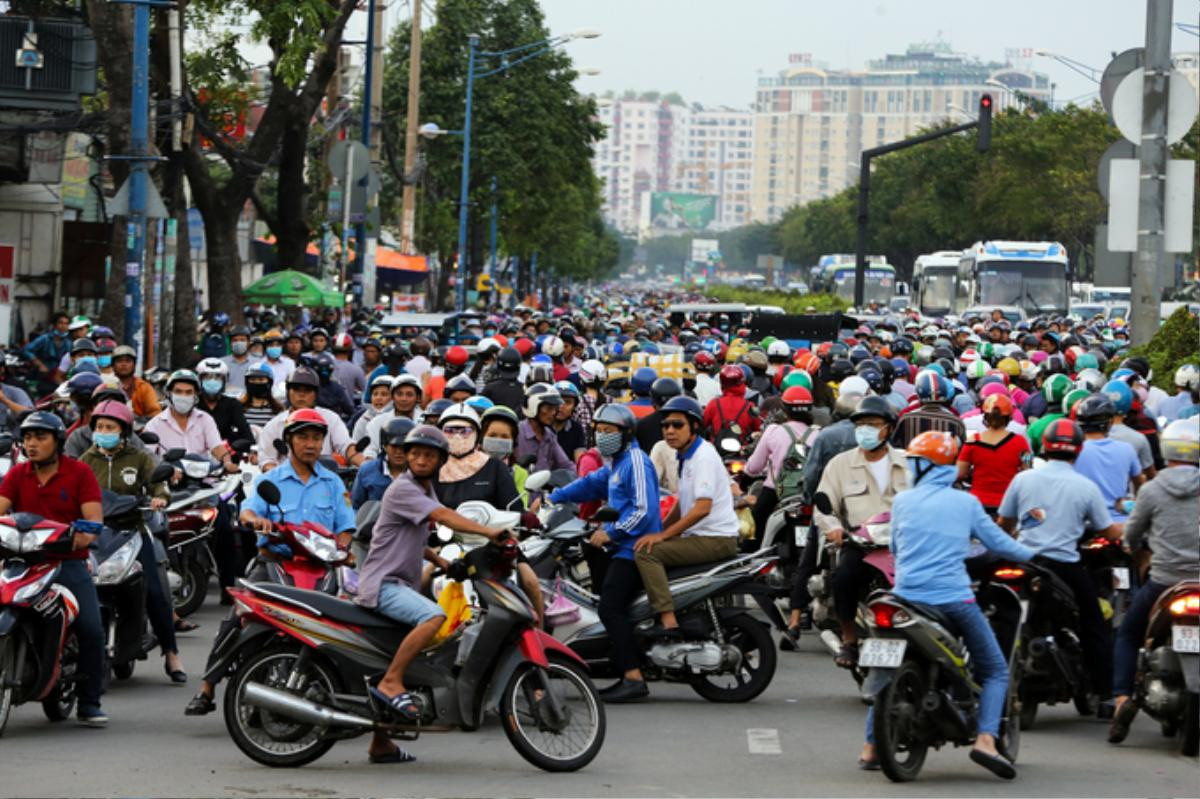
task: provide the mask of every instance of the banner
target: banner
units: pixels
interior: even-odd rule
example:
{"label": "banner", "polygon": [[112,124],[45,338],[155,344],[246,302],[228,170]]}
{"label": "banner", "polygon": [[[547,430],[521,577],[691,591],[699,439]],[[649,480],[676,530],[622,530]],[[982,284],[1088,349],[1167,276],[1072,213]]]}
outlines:
{"label": "banner", "polygon": [[649,199],[650,205],[650,227],[661,230],[704,230],[713,222],[716,216],[717,196],[671,192],[652,192]]}
{"label": "banner", "polygon": [[424,311],[425,299],[424,294],[402,294],[396,293],[391,296],[392,313]]}

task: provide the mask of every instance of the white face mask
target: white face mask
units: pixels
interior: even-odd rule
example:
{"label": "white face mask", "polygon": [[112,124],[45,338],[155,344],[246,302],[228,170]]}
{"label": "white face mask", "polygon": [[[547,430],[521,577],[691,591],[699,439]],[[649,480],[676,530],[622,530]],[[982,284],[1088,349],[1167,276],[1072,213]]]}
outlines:
{"label": "white face mask", "polygon": [[172,408],[178,413],[182,415],[186,415],[195,407],[196,397],[193,395],[171,394],[171,400]]}
{"label": "white face mask", "polygon": [[450,454],[457,457],[461,457],[469,454],[475,450],[477,441],[477,434],[473,432],[471,434],[463,436],[450,436],[448,441],[449,445]]}

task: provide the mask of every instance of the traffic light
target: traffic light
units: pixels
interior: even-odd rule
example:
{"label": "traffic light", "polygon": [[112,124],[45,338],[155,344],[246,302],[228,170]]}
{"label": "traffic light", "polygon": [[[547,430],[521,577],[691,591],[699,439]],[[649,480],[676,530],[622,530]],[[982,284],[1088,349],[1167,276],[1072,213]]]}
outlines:
{"label": "traffic light", "polygon": [[977,148],[978,152],[986,152],[990,147],[993,100],[991,94],[983,94],[979,99]]}

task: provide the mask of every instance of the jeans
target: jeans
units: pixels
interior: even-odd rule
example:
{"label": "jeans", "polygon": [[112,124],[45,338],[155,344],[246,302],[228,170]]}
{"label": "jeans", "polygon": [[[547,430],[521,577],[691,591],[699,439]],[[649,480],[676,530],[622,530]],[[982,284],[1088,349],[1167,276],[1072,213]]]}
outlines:
{"label": "jeans", "polygon": [[232,587],[240,573],[238,531],[234,524],[232,513],[227,503],[218,501],[217,508],[218,513],[213,533],[213,552],[216,562],[219,584],[222,590]]}
{"label": "jeans", "polygon": [[1117,633],[1115,641],[1112,692],[1113,696],[1130,696],[1133,692],[1138,653],[1144,640],[1151,610],[1155,602],[1168,586],[1148,580],[1135,594],[1128,608]]}
{"label": "jeans", "polygon": [[79,560],[63,561],[56,583],[70,590],[77,600],[78,612],[73,627],[77,639],[79,651],[77,671],[81,678],[77,684],[78,708],[99,708],[103,687],[105,664],[105,637],[101,620],[98,597],[93,579],[89,573],[85,561]]}
{"label": "jeans", "polygon": [[142,568],[147,591],[146,610],[152,629],[164,654],[178,651],[173,620],[173,603],[160,581],[160,573],[156,559],[153,539],[147,533],[142,533],[142,546],[139,552],[138,560]]}
{"label": "jeans", "polygon": [[1049,568],[1070,587],[1074,595],[1079,614],[1079,631],[1084,657],[1084,663],[1090,678],[1090,691],[1105,696],[1113,684],[1113,651],[1111,641],[1111,625],[1104,619],[1099,603],[1098,594],[1087,568],[1078,562],[1068,563],[1039,557],[1039,561]]}
{"label": "jeans", "polygon": [[[940,604],[932,606],[946,615],[956,624],[970,654],[970,660],[974,677],[981,687],[979,702],[977,732],[998,736],[1000,721],[1007,693],[1008,675],[1007,664],[996,638],[984,614],[974,601]],[[866,724],[866,742],[874,745],[874,705],[868,709]]]}
{"label": "jeans", "polygon": [[598,615],[610,638],[611,660],[619,676],[628,671],[639,668],[641,659],[637,648],[633,625],[629,615],[629,607],[641,592],[643,585],[640,573],[633,560],[614,557],[608,565],[606,577],[600,595]]}
{"label": "jeans", "polygon": [[395,581],[385,580],[380,586],[377,604],[374,610],[401,624],[415,627],[439,616],[444,617],[445,613],[439,605],[405,584]]}

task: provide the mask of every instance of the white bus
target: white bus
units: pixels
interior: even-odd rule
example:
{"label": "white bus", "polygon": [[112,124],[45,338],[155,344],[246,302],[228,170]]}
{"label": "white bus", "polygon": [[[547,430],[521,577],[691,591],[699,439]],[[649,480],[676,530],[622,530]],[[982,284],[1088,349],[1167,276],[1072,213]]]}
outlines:
{"label": "white bus", "polygon": [[[835,294],[851,302],[855,300],[856,270],[855,255],[844,254],[822,255],[818,263],[821,290]],[[887,263],[885,255],[875,255],[866,257],[867,265],[865,270],[864,293],[864,304],[875,301],[886,308],[896,291],[896,282],[895,269]]]}
{"label": "white bus", "polygon": [[1069,307],[1071,272],[1065,248],[1058,242],[989,241],[976,243],[964,251],[959,262],[958,280],[966,285],[972,306],[1019,306],[1031,317],[1041,314],[1067,314]]}
{"label": "white bus", "polygon": [[924,316],[941,317],[957,311],[960,307],[957,275],[959,263],[963,255],[962,250],[944,250],[918,256],[914,263],[912,278],[912,303]]}

